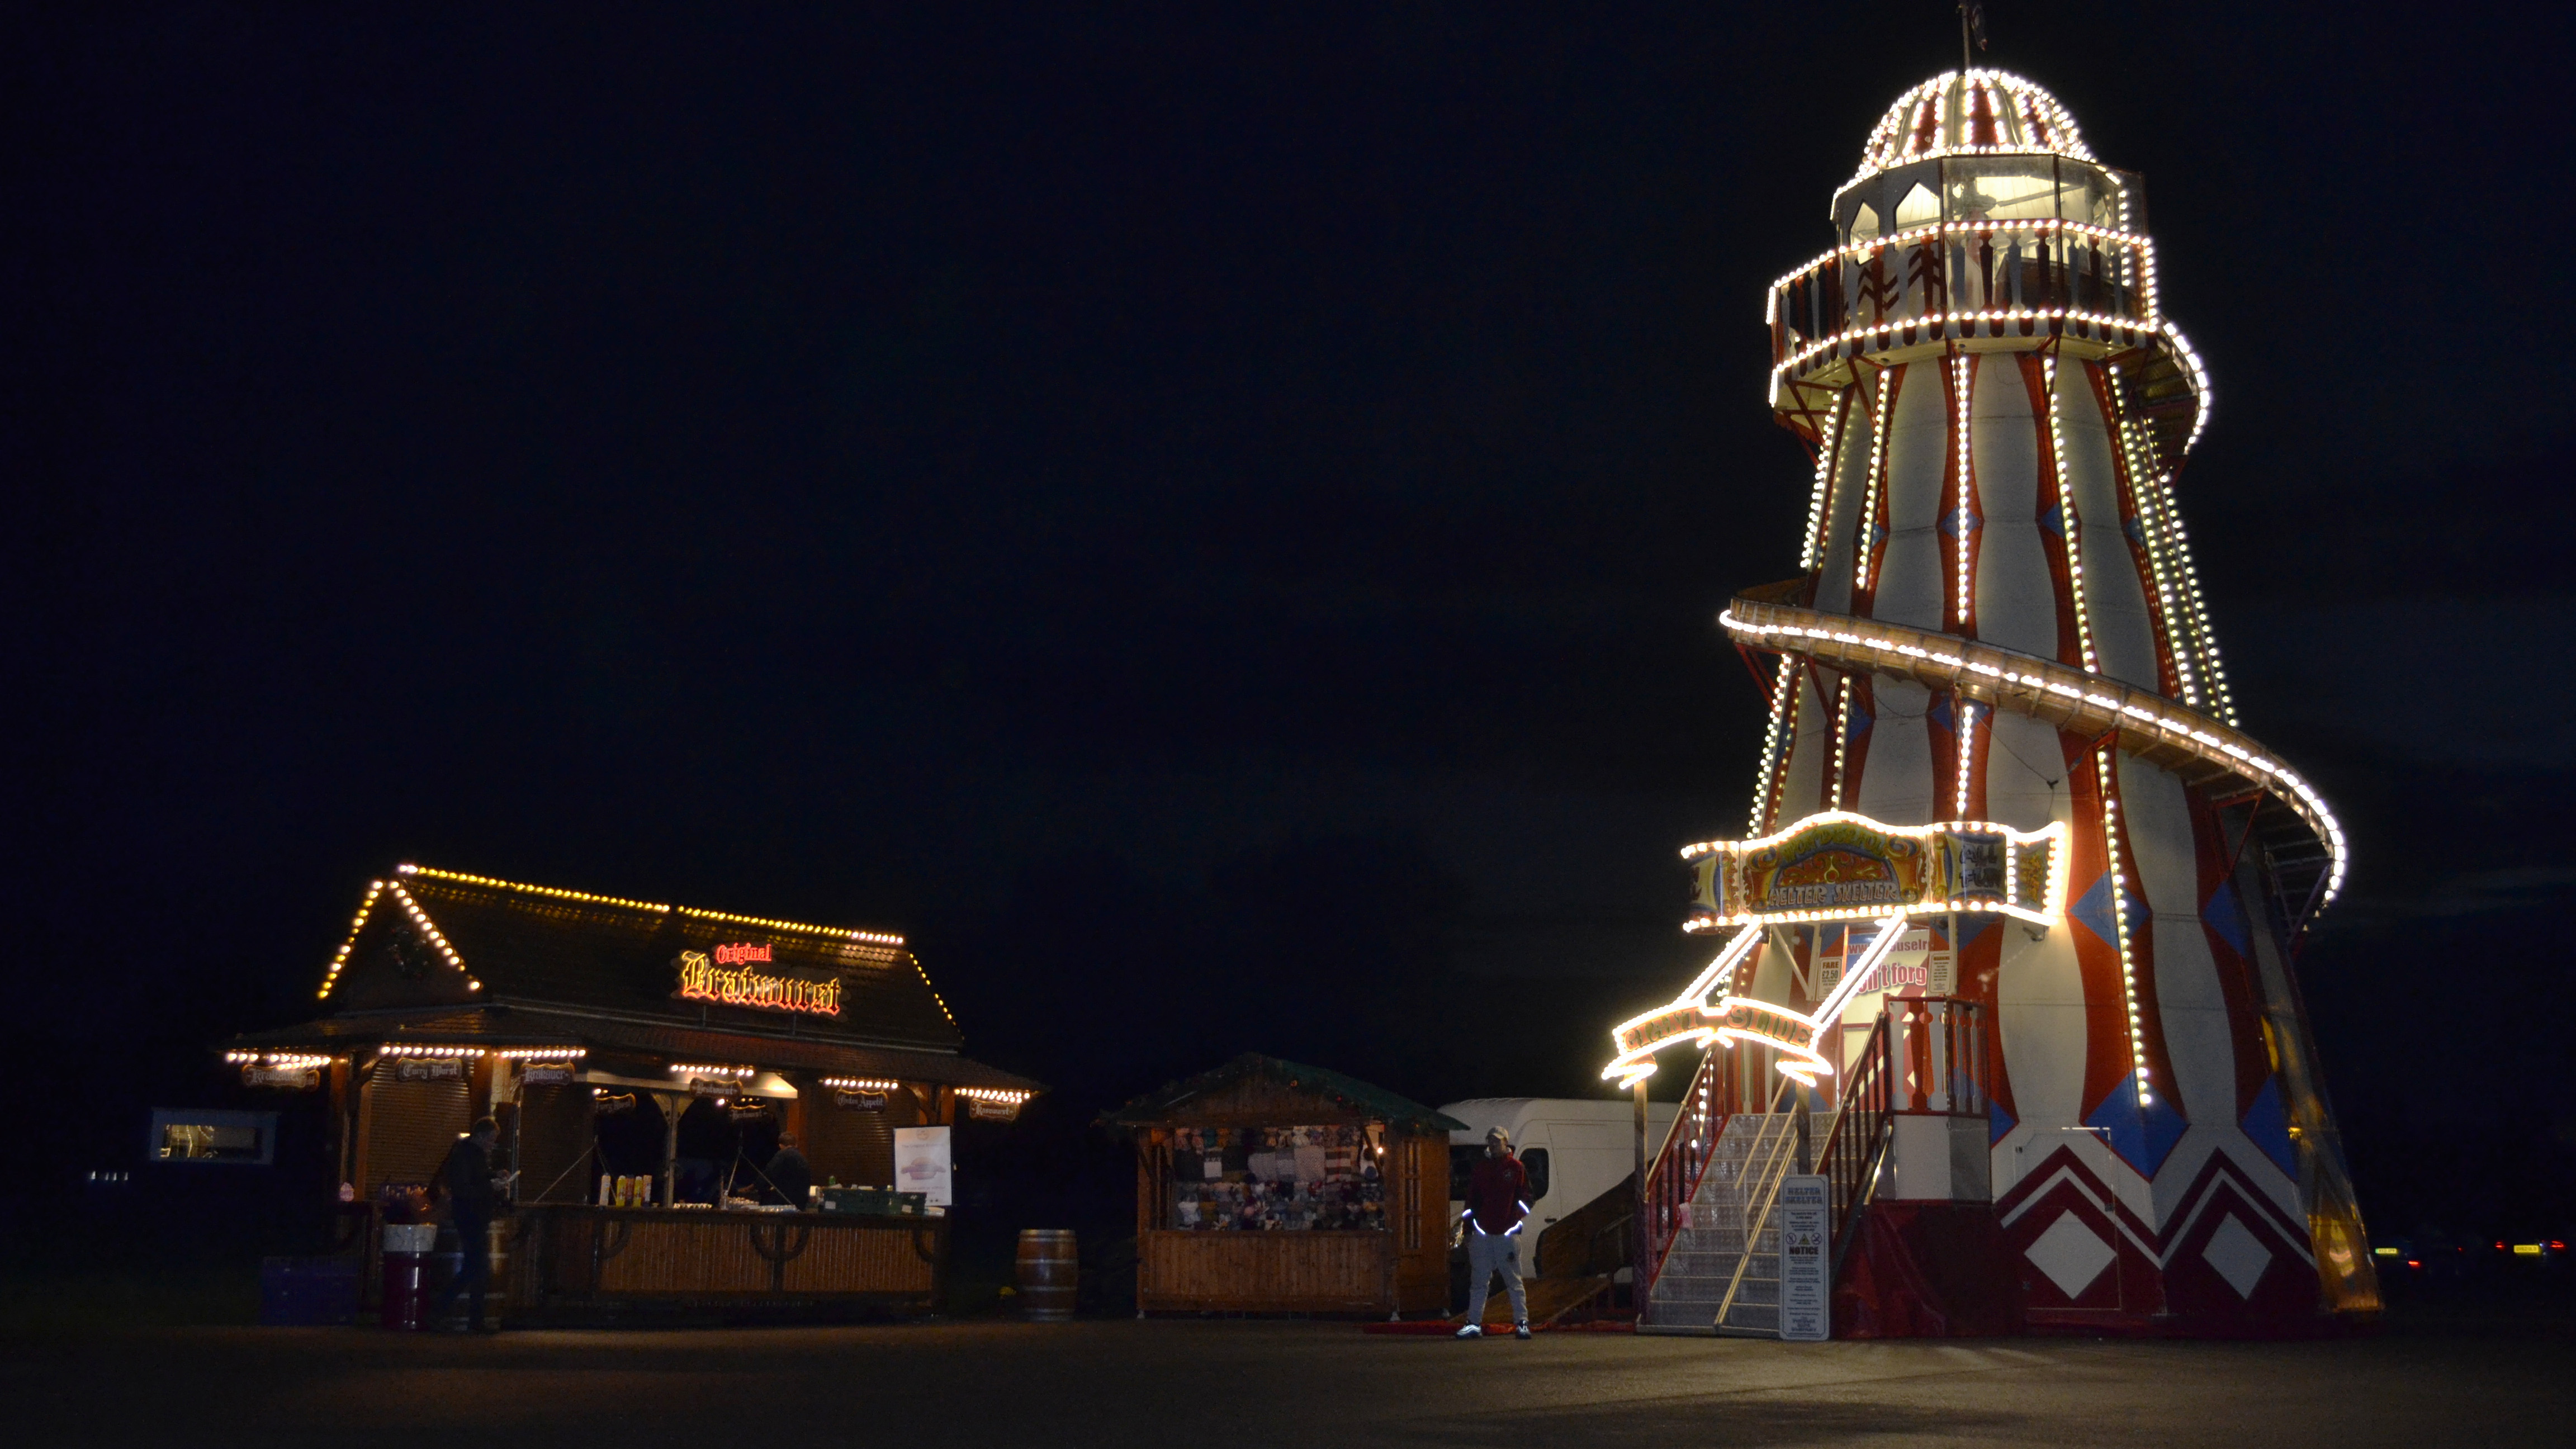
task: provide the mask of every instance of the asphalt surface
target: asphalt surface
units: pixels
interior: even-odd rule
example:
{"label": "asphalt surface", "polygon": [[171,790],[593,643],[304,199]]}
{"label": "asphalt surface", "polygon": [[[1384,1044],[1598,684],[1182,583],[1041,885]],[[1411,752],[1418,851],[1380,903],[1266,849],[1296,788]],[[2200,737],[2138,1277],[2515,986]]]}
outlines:
{"label": "asphalt surface", "polygon": [[344,1329],[187,1328],[13,1340],[0,1348],[0,1415],[14,1444],[540,1443],[596,1449],[650,1446],[937,1445],[1471,1446],[1945,1444],[2196,1446],[2550,1444],[2576,1443],[2576,1339],[2562,1327],[2465,1326],[2308,1343],[2132,1342],[2050,1339],[1819,1344],[1574,1334],[1474,1341],[1364,1335],[1348,1324],[1240,1321],[1087,1321],[1057,1326],[971,1321],[898,1326],[684,1331],[538,1331],[471,1339]]}

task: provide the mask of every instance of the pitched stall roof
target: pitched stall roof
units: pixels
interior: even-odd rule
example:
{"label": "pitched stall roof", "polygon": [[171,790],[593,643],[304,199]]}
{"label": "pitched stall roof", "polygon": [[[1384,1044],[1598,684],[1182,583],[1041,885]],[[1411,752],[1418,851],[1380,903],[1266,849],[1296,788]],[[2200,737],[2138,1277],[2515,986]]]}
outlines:
{"label": "pitched stall roof", "polygon": [[[495,1048],[579,1044],[598,1051],[1033,1091],[1039,1084],[958,1056],[963,1035],[901,935],[845,927],[823,926],[513,882],[407,864],[371,885],[317,992],[330,1015],[297,1027],[236,1038],[237,1049],[348,1048],[371,1043],[437,1042]],[[835,979],[839,984],[836,1013],[778,1011],[680,996],[678,957],[742,943],[767,948],[769,959],[754,968],[769,974]]]}
{"label": "pitched stall roof", "polygon": [[1468,1130],[1468,1125],[1395,1093],[1329,1069],[1246,1053],[1208,1072],[1162,1086],[1101,1117],[1104,1123],[1123,1127],[1207,1123],[1244,1116],[1254,1099],[1265,1096],[1275,1103],[1282,1087],[1286,1094],[1311,1098],[1329,1115],[1351,1119],[1381,1120],[1423,1133]]}
{"label": "pitched stall roof", "polygon": [[[318,994],[338,1011],[501,1002],[635,1014],[754,1034],[850,1040],[888,1047],[953,1051],[963,1042],[953,1018],[900,935],[778,920],[517,883],[417,866],[403,866],[375,886]],[[740,943],[768,946],[771,967],[833,972],[843,983],[837,1015],[778,1012],[677,998],[674,960],[681,953]]]}

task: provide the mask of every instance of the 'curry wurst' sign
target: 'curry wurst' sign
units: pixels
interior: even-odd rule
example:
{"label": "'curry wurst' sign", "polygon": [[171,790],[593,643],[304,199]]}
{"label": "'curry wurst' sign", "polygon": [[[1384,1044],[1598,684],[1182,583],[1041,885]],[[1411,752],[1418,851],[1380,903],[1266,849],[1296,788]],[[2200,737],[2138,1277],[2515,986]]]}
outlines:
{"label": "'curry wurst' sign", "polygon": [[678,979],[676,997],[772,1011],[838,1016],[841,1009],[842,980],[833,973],[786,968],[768,969],[749,963],[767,963],[772,955],[768,946],[720,946],[713,957],[702,951],[683,951],[673,961]]}

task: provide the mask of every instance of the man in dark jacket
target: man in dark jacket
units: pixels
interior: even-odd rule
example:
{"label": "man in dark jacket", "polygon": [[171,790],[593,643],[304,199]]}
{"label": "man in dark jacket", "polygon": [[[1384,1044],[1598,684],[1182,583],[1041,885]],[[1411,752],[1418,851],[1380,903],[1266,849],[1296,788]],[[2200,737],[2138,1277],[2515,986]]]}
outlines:
{"label": "man in dark jacket", "polygon": [[494,1176],[491,1155],[499,1141],[499,1126],[494,1117],[481,1117],[451,1149],[434,1182],[435,1190],[445,1198],[460,1250],[460,1269],[442,1291],[429,1315],[429,1323],[442,1323],[461,1291],[470,1291],[468,1328],[474,1332],[489,1332],[484,1320],[489,1274],[488,1227],[500,1204],[499,1188],[508,1178]]}
{"label": "man in dark jacket", "polygon": [[1486,1133],[1485,1156],[1472,1169],[1463,1216],[1470,1254],[1471,1289],[1465,1324],[1457,1333],[1458,1338],[1483,1337],[1482,1323],[1493,1273],[1502,1273],[1513,1314],[1515,1338],[1530,1339],[1525,1294],[1517,1256],[1517,1237],[1528,1213],[1526,1177],[1505,1129],[1497,1125]]}
{"label": "man in dark jacket", "polygon": [[795,1133],[782,1133],[778,1140],[778,1148],[763,1173],[781,1201],[800,1210],[807,1207],[811,1198],[812,1176],[810,1165],[799,1149]]}

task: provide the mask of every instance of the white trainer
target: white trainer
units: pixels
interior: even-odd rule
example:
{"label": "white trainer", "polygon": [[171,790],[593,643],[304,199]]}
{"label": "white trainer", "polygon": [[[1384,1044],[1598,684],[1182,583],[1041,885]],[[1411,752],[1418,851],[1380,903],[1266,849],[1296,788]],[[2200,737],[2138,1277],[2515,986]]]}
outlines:
{"label": "white trainer", "polygon": [[1460,1339],[1479,1338],[1483,1336],[1483,1331],[1480,1325],[1475,1323],[1469,1323],[1459,1329],[1454,1336]]}

